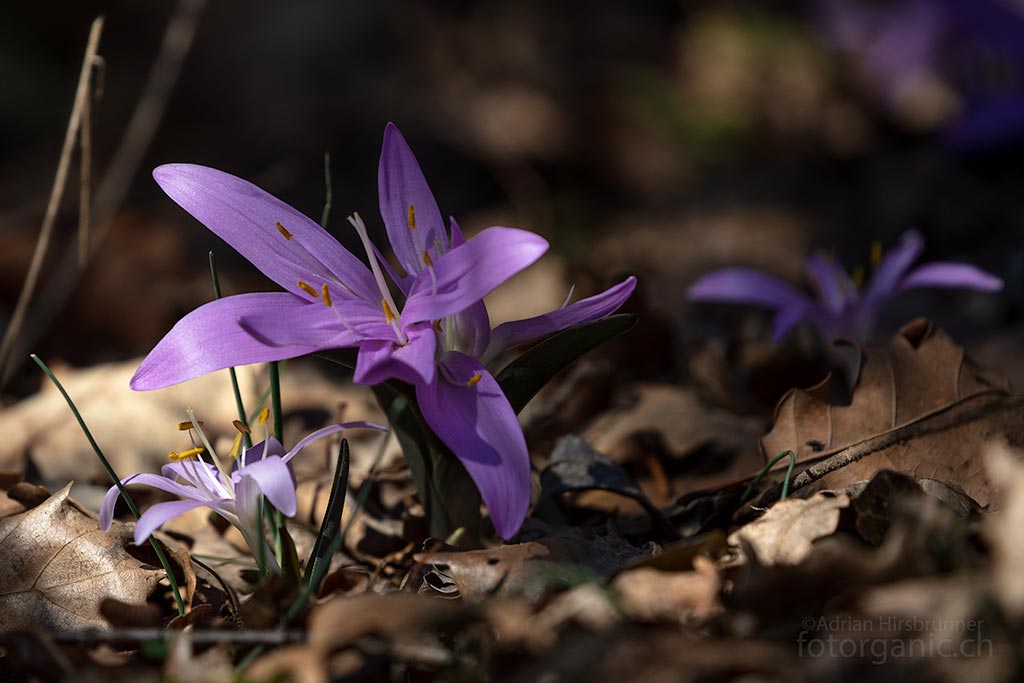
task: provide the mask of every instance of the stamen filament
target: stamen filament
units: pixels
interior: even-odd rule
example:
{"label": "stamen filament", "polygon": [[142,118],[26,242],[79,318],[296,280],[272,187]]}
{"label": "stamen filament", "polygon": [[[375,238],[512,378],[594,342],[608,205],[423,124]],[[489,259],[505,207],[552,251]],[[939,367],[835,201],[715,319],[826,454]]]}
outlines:
{"label": "stamen filament", "polygon": [[224,488],[229,492],[231,497],[234,497],[234,490],[229,471],[224,466],[195,417],[194,412],[191,408],[187,408],[186,412],[202,442],[221,476],[220,478]]}
{"label": "stamen filament", "polygon": [[[408,342],[408,338],[399,326],[394,312],[398,310],[383,275],[380,265],[377,260],[374,249],[367,232],[365,224],[357,212],[348,217],[350,223],[356,230],[362,242],[368,257],[372,272],[382,296],[382,304],[387,322],[391,324],[395,331],[398,343],[403,345]],[[390,309],[391,315],[387,315]]]}

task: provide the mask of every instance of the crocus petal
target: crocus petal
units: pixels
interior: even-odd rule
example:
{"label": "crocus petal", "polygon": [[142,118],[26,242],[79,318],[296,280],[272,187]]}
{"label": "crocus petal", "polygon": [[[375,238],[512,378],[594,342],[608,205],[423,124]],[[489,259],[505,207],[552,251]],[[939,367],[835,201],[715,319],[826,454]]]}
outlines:
{"label": "crocus petal", "polygon": [[497,531],[502,537],[508,539],[518,531],[529,507],[531,491],[530,460],[522,430],[515,413],[496,381],[477,360],[457,352],[448,352],[443,359],[444,370],[435,383],[416,385],[417,402],[429,426],[460,460],[478,488]]}
{"label": "crocus petal", "polygon": [[413,284],[401,316],[403,323],[409,323],[441,319],[469,307],[511,277],[537,260],[548,248],[548,242],[534,233],[513,228],[491,227],[435,260],[432,275],[428,269],[420,273]]}
{"label": "crocus petal", "polygon": [[490,343],[491,337],[490,319],[485,304],[481,299],[462,311],[447,317],[441,325],[448,326],[443,331],[446,337],[446,348],[464,352],[472,356],[479,358],[484,354]]}
{"label": "crocus petal", "polygon": [[687,289],[687,298],[696,301],[711,301],[755,305],[780,309],[807,305],[811,301],[806,295],[787,283],[775,277],[753,269],[745,268],[726,268],[711,272],[701,277]]}
{"label": "crocus petal", "polygon": [[984,291],[997,291],[1002,289],[1004,284],[1001,279],[979,268],[967,264],[943,262],[930,262],[915,268],[902,279],[897,287],[897,291],[902,291],[907,289],[927,287],[940,288],[963,288]]}
{"label": "crocus petal", "polygon": [[423,382],[432,382],[436,374],[436,361],[437,337],[429,323],[409,327],[405,329],[408,339],[407,343],[399,345],[394,339],[374,340],[364,341],[360,346],[354,376],[356,383],[374,385],[393,378],[412,384]]}
{"label": "crocus petal", "polygon": [[808,257],[805,261],[805,272],[811,284],[818,293],[826,307],[835,312],[842,311],[847,302],[847,295],[843,292],[854,291],[845,281],[849,279],[845,271],[839,266],[830,260],[816,254]]}
{"label": "crocus petal", "polygon": [[[204,501],[211,499],[204,492],[194,487],[181,484],[167,477],[149,473],[141,473],[122,479],[122,485],[144,485],[159,489],[185,499]],[[104,531],[108,529],[111,523],[114,509],[119,493],[118,486],[111,486],[105,495],[100,508],[100,526]]]}
{"label": "crocus petal", "polygon": [[917,231],[908,231],[902,236],[898,245],[885,253],[878,267],[871,278],[862,300],[872,305],[877,306],[896,291],[905,275],[914,262],[920,255],[923,248],[923,238]]}
{"label": "crocus petal", "polygon": [[[355,338],[344,329],[327,307],[306,301],[287,292],[245,294],[227,297],[207,303],[183,317],[153,349],[140,365],[130,383],[134,390],[157,389],[182,382],[210,372],[234,366],[296,357],[321,349],[349,345]],[[253,335],[253,320],[259,321],[261,339]],[[236,322],[241,318],[250,320],[249,330]]]}
{"label": "crocus petal", "polygon": [[[408,274],[417,274],[424,269],[423,250],[431,250],[437,255],[434,239],[444,237],[444,227],[438,206],[416,159],[401,133],[394,124],[389,123],[385,130],[378,174],[379,198],[380,209],[394,253]],[[410,208],[415,216],[414,228],[410,224]]]}
{"label": "crocus petal", "polygon": [[332,425],[320,429],[311,433],[302,439],[286,454],[282,456],[282,460],[286,463],[296,456],[299,452],[312,443],[320,439],[335,433],[349,429],[369,429],[379,431],[387,431],[387,428],[381,426],[374,423],[361,421],[350,422]]}
{"label": "crocus petal", "polygon": [[283,453],[283,446],[274,436],[270,436],[267,440],[258,443],[246,449],[235,461],[232,471],[233,473],[249,464],[273,455],[281,456]]}
{"label": "crocus petal", "polygon": [[137,545],[141,545],[158,528],[171,519],[190,510],[200,507],[211,506],[211,501],[185,500],[158,503],[151,506],[139,519],[134,530],[134,540]]}
{"label": "crocus petal", "polygon": [[[340,281],[362,299],[376,300],[378,290],[369,269],[316,223],[285,203],[249,182],[219,170],[191,164],[167,164],[153,170],[153,178],[171,198],[200,222],[228,243],[272,280],[297,295],[303,296],[303,291],[297,284],[300,280],[317,287],[325,281]],[[277,227],[278,222],[293,236],[287,241]]]}
{"label": "crocus petal", "polygon": [[455,248],[465,243],[464,235],[459,225],[454,217],[450,215],[450,247]]}
{"label": "crocus petal", "polygon": [[235,476],[242,480],[246,478],[251,478],[262,493],[274,506],[285,515],[290,517],[295,515],[297,504],[295,490],[295,484],[288,466],[280,456],[270,456],[264,459],[251,462],[237,472]]}
{"label": "crocus petal", "polygon": [[503,323],[492,331],[491,342],[485,355],[489,358],[495,357],[505,349],[554,333],[580,323],[601,319],[618,309],[632,294],[636,285],[636,278],[632,276],[601,293],[579,301],[549,313],[522,320]]}

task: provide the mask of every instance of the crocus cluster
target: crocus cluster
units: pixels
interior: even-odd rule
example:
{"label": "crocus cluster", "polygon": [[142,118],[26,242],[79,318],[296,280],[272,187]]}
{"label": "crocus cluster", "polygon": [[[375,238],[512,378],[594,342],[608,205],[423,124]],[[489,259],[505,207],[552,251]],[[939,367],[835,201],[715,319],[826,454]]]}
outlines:
{"label": "crocus cluster", "polygon": [[[203,432],[201,424],[189,410],[189,420],[178,427],[197,435],[201,444],[192,443],[193,448],[170,453],[171,462],[163,466],[160,475],[145,473],[136,474],[122,480],[122,485],[145,485],[176,495],[180,500],[158,503],[147,509],[137,522],[134,533],[135,544],[141,545],[158,528],[171,519],[198,507],[208,507],[238,529],[256,558],[263,558],[268,567],[277,572],[279,568],[263,536],[261,522],[265,499],[286,516],[291,517],[296,513],[297,504],[294,480],[288,462],[312,442],[346,429],[361,428],[380,430],[385,428],[370,423],[358,422],[332,425],[309,434],[286,453],[278,440],[270,436],[251,448],[246,448],[240,431],[228,456],[219,456]],[[112,486],[105,496],[100,509],[100,526],[105,532],[110,527],[119,492],[118,486]]]}
{"label": "crocus cluster", "polygon": [[348,218],[366,250],[367,264],[348,251],[317,223],[251,183],[215,169],[185,164],[164,165],[153,171],[157,183],[177,203],[244,256],[286,291],[242,294],[210,302],[182,318],[143,361],[130,384],[137,391],[160,388],[231,366],[291,358],[322,350],[357,347],[356,382],[373,385],[393,378],[414,385],[419,407],[428,425],[460,460],[476,484],[499,534],[507,539],[516,533],[528,509],[531,491],[529,454],[518,418],[486,364],[508,348],[614,312],[631,295],[636,283],[632,277],[604,292],[549,313],[491,328],[482,297],[539,258],[549,245],[535,233],[507,227],[489,227],[467,241],[453,218],[447,226],[417,161],[397,127],[386,126],[378,176],[380,212],[394,254],[403,272],[393,270],[369,237],[364,221],[357,213]]}
{"label": "crocus cluster", "polygon": [[691,300],[755,305],[775,309],[773,333],[776,340],[781,339],[792,326],[802,320],[811,323],[828,340],[845,338],[864,341],[872,332],[881,309],[890,298],[905,290],[916,288],[961,288],[992,292],[1004,287],[1001,279],[967,263],[931,262],[912,267],[923,249],[923,239],[915,230],[904,234],[899,244],[882,256],[880,246],[874,249],[874,271],[863,290],[843,268],[832,260],[816,254],[805,260],[805,275],[813,294],[809,295],[776,277],[754,269],[736,267],[717,270],[703,276],[690,286],[686,294]]}

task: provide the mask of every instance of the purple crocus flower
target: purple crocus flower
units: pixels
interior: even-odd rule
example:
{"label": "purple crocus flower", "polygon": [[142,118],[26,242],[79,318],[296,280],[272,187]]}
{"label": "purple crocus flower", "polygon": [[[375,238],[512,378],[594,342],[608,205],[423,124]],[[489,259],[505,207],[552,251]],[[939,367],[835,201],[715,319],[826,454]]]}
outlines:
{"label": "purple crocus flower", "polygon": [[[294,480],[288,463],[300,451],[318,439],[351,428],[385,429],[372,423],[358,422],[333,425],[309,434],[287,453],[275,438],[271,437],[249,449],[243,448],[239,437],[234,448],[242,450],[230,466],[213,450],[194,417],[189,415],[205,446],[170,454],[173,461],[163,466],[160,475],[141,473],[122,479],[122,485],[137,484],[147,485],[178,496],[181,500],[158,503],[150,507],[138,520],[134,534],[134,542],[139,546],[158,528],[171,519],[197,507],[208,507],[237,528],[242,534],[255,557],[266,557],[274,571],[279,569],[260,532],[264,497],[286,516],[294,516],[297,505]],[[100,526],[105,532],[110,527],[119,492],[118,486],[111,486],[100,507]]]}
{"label": "purple crocus flower", "polygon": [[[437,236],[444,229],[434,199],[396,188],[394,199],[404,204],[404,232],[395,227],[396,215],[385,214],[388,234],[403,266],[412,274],[405,283],[406,300],[402,308],[396,304],[360,216],[349,217],[369,254],[369,269],[314,221],[249,182],[211,168],[184,164],[158,166],[153,175],[163,191],[287,291],[235,295],[212,301],[183,317],[146,357],[131,380],[132,389],[145,390],[160,388],[231,366],[286,359],[332,348],[359,347],[355,381],[371,385],[392,377],[412,383],[433,382],[437,349],[433,322],[471,306],[500,284],[536,260],[547,248],[547,241],[528,231],[499,227],[486,229],[456,252],[441,253]],[[397,129],[389,125],[381,162],[382,179],[393,175]]]}
{"label": "purple crocus flower", "polygon": [[[529,507],[531,487],[530,460],[523,433],[514,410],[486,364],[510,347],[533,341],[576,324],[600,319],[617,310],[635,289],[635,278],[631,277],[604,292],[546,314],[500,325],[491,331],[487,310],[482,300],[433,322],[437,337],[437,381],[415,383],[417,403],[428,425],[461,461],[476,484],[498,533],[508,539],[517,532]],[[393,274],[398,286],[410,299],[429,282],[422,277],[426,261],[416,258],[419,248],[405,222],[410,198],[415,198],[420,206],[429,207],[430,240],[441,254],[455,256],[480,239],[480,235],[466,242],[456,221],[450,218],[450,233],[444,230],[434,196],[411,150],[395,126],[387,127],[379,175],[380,208],[393,248],[407,275]]]}
{"label": "purple crocus flower", "polygon": [[915,230],[904,234],[899,244],[882,257],[880,247],[874,250],[877,267],[862,291],[842,267],[818,255],[809,256],[805,262],[805,273],[814,295],[810,296],[774,276],[750,268],[727,268],[711,272],[698,279],[686,292],[693,301],[711,301],[757,305],[775,309],[774,336],[777,341],[799,320],[808,320],[828,339],[847,338],[863,341],[871,332],[881,309],[888,299],[902,291],[915,288],[963,288],[981,291],[998,291],[1004,286],[1001,279],[974,266],[958,263],[932,262],[911,268],[923,249],[923,238]]}

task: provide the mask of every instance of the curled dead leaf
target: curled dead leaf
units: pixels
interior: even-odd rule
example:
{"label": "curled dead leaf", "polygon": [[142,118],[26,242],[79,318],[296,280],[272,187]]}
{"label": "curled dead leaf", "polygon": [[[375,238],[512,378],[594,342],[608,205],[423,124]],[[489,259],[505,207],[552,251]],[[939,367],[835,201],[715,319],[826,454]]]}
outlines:
{"label": "curled dead leaf", "polygon": [[618,596],[622,610],[630,617],[638,621],[651,622],[665,621],[675,623],[704,619],[713,615],[721,609],[718,599],[721,582],[714,562],[703,556],[696,556],[693,561],[694,571],[680,572],[668,572],[648,567],[642,567],[623,572],[614,579],[612,587]]}
{"label": "curled dead leaf", "polygon": [[108,533],[101,531],[95,521],[68,498],[70,483],[36,508],[0,520],[0,629],[35,629],[64,630],[108,627],[100,611],[101,604],[108,598],[135,605],[144,603],[164,574],[161,568],[143,563],[124,550],[132,541],[132,525],[115,522]]}
{"label": "curled dead leaf", "polygon": [[977,365],[949,336],[922,318],[903,327],[887,345],[868,345],[858,350],[856,380],[850,396],[842,378],[833,375],[809,390],[793,389],[782,398],[775,409],[773,429],[761,440],[762,453],[769,457],[792,449],[800,463],[810,463],[849,449],[859,450],[837,469],[815,478],[813,490],[843,487],[857,481],[869,479],[879,470],[888,469],[956,485],[983,506],[987,503],[992,489],[979,454],[987,444],[1002,440],[1017,441],[1024,436],[1024,427],[1002,407],[1011,396],[1009,381]]}
{"label": "curled dead leaf", "polygon": [[786,499],[776,504],[761,517],[731,534],[728,539],[729,545],[748,547],[754,552],[756,561],[763,566],[799,564],[811,553],[813,541],[832,534],[838,526],[841,510],[849,506],[850,500],[847,495],[828,492],[820,492],[808,499]]}

